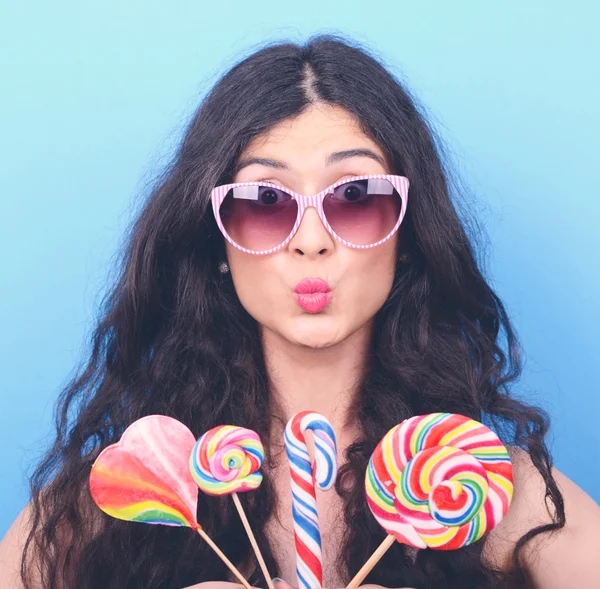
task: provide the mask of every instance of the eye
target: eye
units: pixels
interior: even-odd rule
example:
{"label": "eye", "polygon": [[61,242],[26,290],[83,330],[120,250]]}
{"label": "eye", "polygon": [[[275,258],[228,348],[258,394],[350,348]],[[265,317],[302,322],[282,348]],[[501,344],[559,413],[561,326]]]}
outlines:
{"label": "eye", "polygon": [[254,206],[261,207],[271,207],[275,205],[283,204],[291,200],[291,196],[284,191],[273,186],[253,184],[248,185],[242,185],[234,187],[231,191],[232,198],[236,200],[245,200]]}
{"label": "eye", "polygon": [[267,186],[260,186],[258,192],[257,204],[266,206],[271,205],[280,204],[287,201],[291,198],[288,194],[283,191],[273,187]]}
{"label": "eye", "polygon": [[352,203],[366,200],[369,196],[367,189],[367,180],[361,180],[344,183],[336,187],[333,192],[333,198],[340,201]]}

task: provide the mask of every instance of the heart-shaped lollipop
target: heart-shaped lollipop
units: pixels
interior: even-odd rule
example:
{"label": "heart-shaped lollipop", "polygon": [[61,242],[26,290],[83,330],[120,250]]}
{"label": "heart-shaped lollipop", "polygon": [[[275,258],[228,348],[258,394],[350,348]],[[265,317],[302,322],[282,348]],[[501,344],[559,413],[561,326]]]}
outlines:
{"label": "heart-shaped lollipop", "polygon": [[119,442],[104,449],[94,463],[90,476],[90,490],[94,500],[101,510],[115,518],[129,521],[174,526],[186,526],[195,529],[199,527],[196,520],[197,498],[197,487],[189,473],[188,458],[195,444],[195,437],[185,425],[175,419],[161,415],[151,415],[138,420],[126,429]]}

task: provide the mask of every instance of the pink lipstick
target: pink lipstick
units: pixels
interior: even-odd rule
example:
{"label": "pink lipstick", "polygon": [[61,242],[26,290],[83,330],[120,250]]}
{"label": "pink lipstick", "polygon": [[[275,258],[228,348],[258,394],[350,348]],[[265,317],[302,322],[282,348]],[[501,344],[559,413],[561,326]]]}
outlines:
{"label": "pink lipstick", "polygon": [[319,278],[306,278],[298,283],[295,288],[296,300],[300,307],[305,311],[311,313],[317,313],[323,310],[330,301],[331,295],[329,286],[326,281]]}

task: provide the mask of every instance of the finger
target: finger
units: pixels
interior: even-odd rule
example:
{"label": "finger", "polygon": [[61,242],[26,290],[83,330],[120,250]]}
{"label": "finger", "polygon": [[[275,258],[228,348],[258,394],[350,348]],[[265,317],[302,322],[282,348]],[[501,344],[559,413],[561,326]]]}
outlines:
{"label": "finger", "polygon": [[296,587],[277,577],[272,580],[273,583],[275,587],[275,589],[296,589]]}
{"label": "finger", "polygon": [[[365,584],[367,585],[362,585],[357,589],[384,589],[384,588],[378,585],[370,584]],[[397,589],[414,589],[416,588],[408,587],[401,587]]]}
{"label": "finger", "polygon": [[[181,589],[244,589],[243,585],[236,583],[230,582],[213,581],[209,582],[204,582],[183,588]],[[253,589],[261,589],[257,587],[253,587]]]}

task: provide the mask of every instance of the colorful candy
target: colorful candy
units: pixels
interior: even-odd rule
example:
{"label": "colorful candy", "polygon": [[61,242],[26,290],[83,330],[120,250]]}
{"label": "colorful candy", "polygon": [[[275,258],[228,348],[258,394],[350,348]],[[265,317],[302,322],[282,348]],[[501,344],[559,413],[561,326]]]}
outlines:
{"label": "colorful candy", "polygon": [[[316,501],[315,482],[321,490],[329,489],[334,484],[337,474],[337,454],[335,434],[331,425],[321,414],[305,411],[295,415],[288,423],[285,429],[285,448],[290,463],[292,496],[292,506],[297,562],[296,569],[299,589],[314,589],[322,586],[322,556],[320,528]],[[305,430],[311,430],[314,438],[316,464],[311,465],[310,459],[305,439]]]}
{"label": "colorful candy", "polygon": [[194,447],[189,460],[189,466],[193,479],[201,490],[210,495],[221,495],[254,490],[261,484],[262,475],[259,471],[264,459],[264,449],[257,433],[251,430],[236,426],[224,425],[212,429],[199,438]]}
{"label": "colorful candy", "polygon": [[427,547],[444,550],[456,549],[475,542],[499,523],[508,510],[513,495],[513,471],[508,452],[495,433],[479,422],[457,414],[436,413],[410,418],[388,432],[376,448],[369,462],[365,483],[368,504],[374,516],[386,531],[402,543],[419,548]]}
{"label": "colorful candy", "polygon": [[199,525],[196,520],[197,488],[189,473],[188,458],[195,444],[195,437],[187,427],[175,419],[161,415],[151,415],[138,420],[126,429],[119,442],[104,449],[97,458],[90,473],[89,484],[92,497],[101,510],[113,517],[123,520],[172,526],[185,526],[197,529]]}
{"label": "colorful candy", "polygon": [[264,449],[257,432],[237,426],[224,425],[213,428],[199,438],[194,447],[189,459],[189,469],[194,480],[200,489],[209,495],[222,495],[231,494],[269,589],[275,589],[259,547],[237,493],[255,490],[262,481],[262,475],[259,471],[264,459]]}
{"label": "colorful candy", "polygon": [[110,516],[123,520],[151,524],[191,527],[202,537],[242,585],[247,589],[252,589],[241,573],[203,530],[196,520],[198,489],[189,469],[189,458],[196,442],[194,435],[186,426],[177,420],[163,415],[150,415],[137,420],[125,430],[119,442],[104,449],[99,455],[92,467],[89,479],[90,492],[98,507]]}

